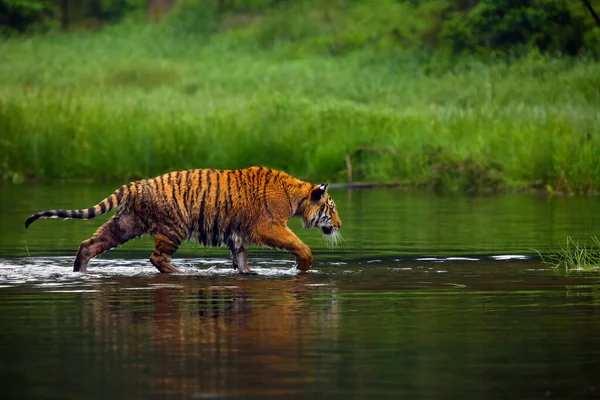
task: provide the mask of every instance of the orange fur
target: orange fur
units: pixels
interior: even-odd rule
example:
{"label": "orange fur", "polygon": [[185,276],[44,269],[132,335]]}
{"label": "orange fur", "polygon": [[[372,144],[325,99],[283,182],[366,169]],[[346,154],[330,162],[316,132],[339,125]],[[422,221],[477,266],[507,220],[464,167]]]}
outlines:
{"label": "orange fur", "polygon": [[311,250],[287,227],[287,220],[294,216],[301,216],[306,227],[319,227],[327,234],[335,233],[342,223],[335,209],[335,204],[326,191],[327,185],[315,185],[301,181],[283,172],[263,167],[252,167],[241,170],[225,170],[203,169],[173,172],[150,179],[133,182],[120,188],[97,205],[84,210],[53,210],[37,213],[26,219],[26,227],[39,218],[73,218],[86,219],[101,215],[115,208],[120,209],[113,217],[98,229],[92,238],[82,242],[74,263],[74,271],[85,271],[88,260],[131,239],[147,234],[153,235],[155,248],[150,260],[160,272],[179,272],[169,261],[183,240],[196,240],[204,245],[212,246],[227,245],[230,250],[234,267],[245,273],[252,273],[247,264],[247,250],[250,245],[261,245],[289,251],[296,256],[298,270],[307,271],[313,262]]}

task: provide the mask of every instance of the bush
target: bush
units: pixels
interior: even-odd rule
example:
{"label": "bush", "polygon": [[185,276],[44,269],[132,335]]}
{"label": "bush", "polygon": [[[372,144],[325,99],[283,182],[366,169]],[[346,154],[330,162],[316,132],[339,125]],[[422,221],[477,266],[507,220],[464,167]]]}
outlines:
{"label": "bush", "polygon": [[47,1],[39,0],[5,0],[0,3],[0,34],[7,35],[17,33],[24,34],[22,33],[42,32],[57,24],[57,19],[59,15],[58,9],[54,4]]}
{"label": "bush", "polygon": [[[482,0],[463,16],[459,13],[453,14],[452,20],[445,25],[441,34],[442,38],[448,41],[455,52],[484,53],[494,52],[503,54],[508,53],[523,53],[528,49],[533,47],[545,52],[556,52],[574,55],[580,53],[586,46],[586,30],[592,30],[586,27],[585,15],[575,13],[569,3],[561,0]],[[590,43],[594,41],[588,39]]]}

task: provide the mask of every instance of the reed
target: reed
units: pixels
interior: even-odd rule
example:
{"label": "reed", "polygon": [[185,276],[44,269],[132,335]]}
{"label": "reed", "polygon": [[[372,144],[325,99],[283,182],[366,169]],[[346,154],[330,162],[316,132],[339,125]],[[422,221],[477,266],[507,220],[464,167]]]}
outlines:
{"label": "reed", "polygon": [[564,245],[561,244],[558,249],[552,250],[549,254],[544,255],[537,251],[538,254],[544,263],[554,266],[556,269],[564,271],[587,271],[600,269],[600,240],[595,236],[592,237],[590,243],[581,242],[569,236]]}

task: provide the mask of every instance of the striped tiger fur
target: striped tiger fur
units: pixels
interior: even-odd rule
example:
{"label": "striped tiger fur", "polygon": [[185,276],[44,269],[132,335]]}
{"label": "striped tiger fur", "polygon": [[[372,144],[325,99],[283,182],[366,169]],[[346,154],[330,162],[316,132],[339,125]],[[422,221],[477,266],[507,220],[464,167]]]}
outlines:
{"label": "striped tiger fur", "polygon": [[253,273],[247,264],[247,252],[250,245],[260,245],[288,251],[295,255],[298,269],[304,272],[311,267],[313,260],[311,250],[287,227],[287,220],[296,215],[302,218],[304,227],[317,227],[326,235],[335,239],[342,224],[334,202],[327,192],[327,184],[315,185],[301,181],[283,172],[260,166],[239,170],[225,170],[201,169],[173,172],[150,179],[133,182],[121,187],[97,205],[84,210],[53,210],[40,212],[32,215],[25,222],[26,227],[39,218],[61,218],[90,219],[118,208],[117,213],[97,230],[93,236],[81,243],[74,262],[74,271],[85,272],[89,260],[132,239],[148,234],[153,236],[155,249],[150,258],[151,263],[162,273],[181,272],[171,264],[171,258],[183,240],[195,240],[206,246],[226,245],[230,251],[234,268],[243,273]]}

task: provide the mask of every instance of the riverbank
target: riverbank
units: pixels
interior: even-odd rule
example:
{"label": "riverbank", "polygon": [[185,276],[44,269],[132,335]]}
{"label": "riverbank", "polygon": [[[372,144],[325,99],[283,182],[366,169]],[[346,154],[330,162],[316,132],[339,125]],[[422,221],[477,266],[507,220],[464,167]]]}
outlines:
{"label": "riverbank", "polygon": [[4,40],[0,45],[0,72],[1,179],[11,181],[84,179],[122,181],[188,168],[240,168],[261,163],[309,180],[342,183],[349,181],[396,182],[428,189],[472,192],[513,190],[526,187],[569,193],[592,193],[600,190],[600,111],[600,63],[585,59],[554,58],[534,54],[511,62],[463,60],[444,65],[436,59],[369,51],[354,52],[339,57],[291,54],[283,49],[261,50],[242,48],[223,35],[204,40],[192,37],[158,35],[149,28],[138,31],[111,29],[99,34],[55,35],[38,38]]}

